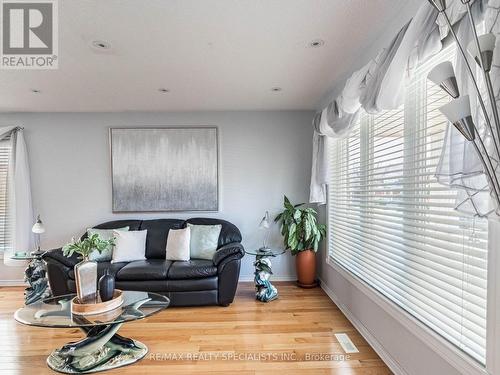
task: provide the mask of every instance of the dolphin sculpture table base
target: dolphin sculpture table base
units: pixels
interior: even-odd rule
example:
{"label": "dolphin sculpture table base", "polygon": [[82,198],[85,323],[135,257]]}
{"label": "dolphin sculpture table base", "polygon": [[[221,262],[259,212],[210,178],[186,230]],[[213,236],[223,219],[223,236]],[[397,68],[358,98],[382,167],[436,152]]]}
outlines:
{"label": "dolphin sculpture table base", "polygon": [[122,337],[116,333],[123,323],[119,323],[105,326],[83,327],[80,328],[87,334],[87,337],[77,342],[67,344],[60,349],[55,350],[47,359],[47,363],[50,368],[58,372],[69,374],[82,373],[92,373],[111,369],[131,364],[136,362],[143,358],[148,352],[148,348],[142,343],[138,341]]}

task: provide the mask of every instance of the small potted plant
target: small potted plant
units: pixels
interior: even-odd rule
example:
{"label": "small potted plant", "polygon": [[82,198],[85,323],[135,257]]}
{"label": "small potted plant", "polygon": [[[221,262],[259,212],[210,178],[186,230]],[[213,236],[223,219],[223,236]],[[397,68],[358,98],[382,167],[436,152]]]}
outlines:
{"label": "small potted plant", "polygon": [[316,263],[315,254],[318,249],[320,241],[326,236],[326,225],[317,223],[317,212],[311,208],[300,208],[305,204],[291,204],[288,198],[284,195],[284,211],[275,217],[275,222],[281,222],[281,233],[284,239],[284,245],[286,249],[290,249],[292,255],[296,255],[296,266],[298,281],[298,286],[306,288],[311,288],[317,285],[315,278],[316,272]]}
{"label": "small potted plant", "polygon": [[114,238],[107,240],[101,239],[98,234],[94,234],[82,240],[75,241],[73,238],[71,243],[65,245],[62,249],[65,256],[70,257],[75,253],[81,255],[83,259],[80,263],[76,264],[74,268],[75,276],[75,281],[77,292],[77,296],[81,303],[95,303],[97,295],[97,262],[90,260],[90,254],[95,251],[101,252],[106,250],[111,246],[115,246]]}

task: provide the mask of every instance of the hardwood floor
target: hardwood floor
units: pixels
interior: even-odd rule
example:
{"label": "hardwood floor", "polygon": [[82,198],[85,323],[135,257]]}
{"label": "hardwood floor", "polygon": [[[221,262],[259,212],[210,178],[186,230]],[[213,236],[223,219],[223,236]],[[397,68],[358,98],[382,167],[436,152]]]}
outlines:
{"label": "hardwood floor", "polygon": [[[123,336],[137,339],[149,346],[149,354],[137,364],[106,372],[110,374],[236,374],[241,375],[282,373],[287,375],[298,374],[378,375],[391,373],[379,357],[320,288],[307,290],[298,288],[291,283],[276,283],[280,293],[279,299],[267,304],[254,301],[253,283],[240,283],[235,301],[228,307],[170,308],[147,319],[125,324],[119,332]],[[45,364],[46,358],[52,350],[70,341],[75,341],[83,337],[80,331],[75,329],[50,329],[24,326],[13,320],[13,312],[23,304],[23,289],[19,287],[2,287],[0,291],[0,374],[54,374]],[[334,335],[341,332],[347,333],[360,352],[343,361],[336,360],[335,356],[345,355]]]}

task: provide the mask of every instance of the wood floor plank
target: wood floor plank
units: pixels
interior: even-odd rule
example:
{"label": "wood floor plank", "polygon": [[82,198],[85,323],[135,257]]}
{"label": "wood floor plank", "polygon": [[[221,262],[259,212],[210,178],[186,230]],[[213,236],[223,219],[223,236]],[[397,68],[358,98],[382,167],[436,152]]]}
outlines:
{"label": "wood floor plank", "polygon": [[[280,293],[279,299],[267,304],[255,301],[252,283],[240,283],[234,303],[227,308],[214,306],[204,307],[169,308],[158,314],[143,320],[124,324],[119,334],[144,342],[150,349],[145,359],[133,365],[107,372],[111,374],[222,374],[255,375],[271,374],[280,371],[287,375],[301,374],[370,375],[386,375],[392,373],[374,351],[320,288],[307,290],[298,288],[292,283],[276,283]],[[23,289],[19,287],[0,287],[0,374],[16,375],[27,374],[56,374],[46,367],[45,361],[50,352],[68,342],[78,340],[83,337],[79,329],[48,329],[21,325],[13,319],[14,311],[23,305]],[[334,335],[341,332],[347,333],[360,352],[346,356]]]}

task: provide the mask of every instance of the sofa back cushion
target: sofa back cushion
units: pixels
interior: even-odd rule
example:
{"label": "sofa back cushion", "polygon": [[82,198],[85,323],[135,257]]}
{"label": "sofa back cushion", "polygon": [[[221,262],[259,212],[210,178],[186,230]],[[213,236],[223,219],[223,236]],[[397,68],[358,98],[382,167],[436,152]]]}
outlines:
{"label": "sofa back cushion", "polygon": [[[188,223],[195,225],[216,225],[220,224],[222,226],[218,241],[218,248],[227,244],[234,242],[242,242],[242,237],[240,231],[234,224],[224,220],[212,218],[193,218],[185,221],[176,219],[136,220],[117,220],[103,223],[93,227],[97,229],[116,229],[128,226],[130,231],[147,230],[146,249],[146,259],[165,259],[166,255],[166,246],[169,229],[176,229],[185,228]],[[86,232],[82,238],[88,237]]]}
{"label": "sofa back cushion", "polygon": [[189,223],[195,225],[216,225],[220,224],[222,226],[218,242],[218,248],[232,242],[241,242],[242,240],[241,232],[239,230],[235,225],[227,221],[219,219],[209,218],[194,218],[186,220],[184,227]]}
{"label": "sofa back cushion", "polygon": [[[91,228],[94,229],[119,229],[127,227],[129,231],[134,231],[139,230],[140,226],[141,226],[142,220],[118,220],[114,221],[111,221],[100,224],[93,227]],[[88,233],[87,231],[82,235],[81,239],[84,239],[88,237]]]}
{"label": "sofa back cushion", "polygon": [[175,219],[159,219],[155,220],[143,220],[139,230],[147,230],[146,251],[146,259],[166,259],[166,248],[168,233],[170,229],[180,229],[183,227],[184,221]]}
{"label": "sofa back cushion", "polygon": [[100,224],[93,227],[93,228],[98,229],[117,229],[127,227],[129,227],[129,231],[134,231],[139,230],[142,220],[117,220],[115,221],[111,221]]}

